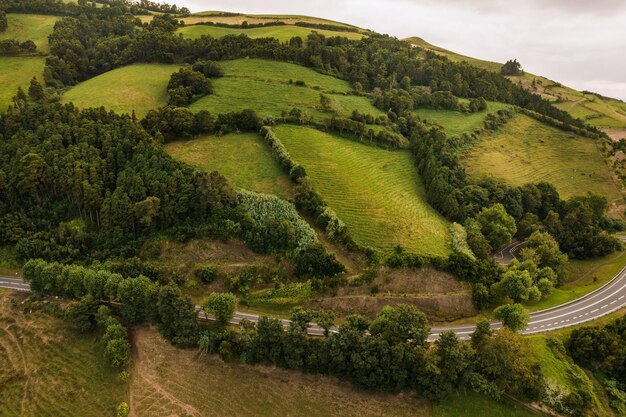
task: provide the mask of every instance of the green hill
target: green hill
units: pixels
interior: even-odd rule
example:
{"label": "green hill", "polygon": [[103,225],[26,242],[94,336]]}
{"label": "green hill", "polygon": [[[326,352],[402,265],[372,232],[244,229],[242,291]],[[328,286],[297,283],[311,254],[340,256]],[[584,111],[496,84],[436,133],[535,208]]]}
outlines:
{"label": "green hill", "polygon": [[244,34],[253,39],[260,38],[275,38],[281,42],[285,42],[296,36],[305,39],[308,35],[314,31],[327,37],[338,36],[346,37],[349,39],[361,39],[364,35],[359,33],[351,32],[342,32],[319,29],[314,29],[292,25],[272,26],[246,29],[230,28],[216,26],[202,25],[192,25],[177,29],[179,33],[188,38],[194,39],[205,35],[209,35],[216,38],[220,38],[229,35],[237,35]]}
{"label": "green hill", "polygon": [[421,118],[432,122],[444,128],[448,135],[457,135],[468,132],[471,132],[482,127],[486,116],[501,109],[509,107],[504,104],[496,102],[489,102],[487,109],[479,112],[469,113],[464,113],[460,111],[442,110],[438,109],[422,108],[416,109],[415,112]]}
{"label": "green hill", "polygon": [[525,115],[519,114],[497,131],[483,138],[463,159],[467,172],[476,177],[491,176],[503,179],[514,186],[534,182],[549,182],[555,186],[563,198],[584,194],[590,191],[598,192],[607,197],[610,201],[621,200],[621,193],[612,180],[611,173],[601,153],[598,143],[591,139],[571,134],[543,124]]}
{"label": "green hill", "polygon": [[449,235],[447,222],[431,207],[426,203],[424,190],[409,152],[384,150],[304,127],[288,126],[277,126],[274,131],[296,161],[304,166],[312,180],[313,186],[346,224],[358,243],[387,252],[400,245],[413,252],[434,255],[448,254]]}
{"label": "green hill", "polygon": [[270,150],[261,138],[254,134],[229,134],[220,137],[210,136],[203,136],[195,139],[175,142],[166,145],[166,150],[174,157],[204,171],[217,171],[232,181],[236,186],[261,193],[275,194],[286,199],[292,197],[293,186],[271,154]]}
{"label": "green hill", "polygon": [[27,40],[31,40],[36,44],[38,52],[46,53],[49,52],[48,37],[52,32],[54,25],[60,18],[56,16],[29,14],[7,14],[8,27],[5,32],[0,33],[0,40],[14,39],[22,42]]}
{"label": "green hill", "polygon": [[16,94],[18,87],[22,87],[26,92],[30,81],[33,77],[37,77],[41,81],[43,78],[43,73],[45,62],[45,58],[41,57],[0,57],[0,87],[0,111],[4,111],[12,103],[12,99]]}

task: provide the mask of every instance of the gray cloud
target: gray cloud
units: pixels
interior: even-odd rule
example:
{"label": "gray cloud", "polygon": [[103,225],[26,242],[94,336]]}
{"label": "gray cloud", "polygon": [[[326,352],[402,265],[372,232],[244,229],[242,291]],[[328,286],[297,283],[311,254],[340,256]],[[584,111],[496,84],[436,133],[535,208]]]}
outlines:
{"label": "gray cloud", "polygon": [[516,13],[530,10],[548,12],[555,12],[571,14],[592,14],[596,15],[611,14],[621,11],[626,10],[626,3],[622,0],[596,0],[592,1],[588,0],[528,0],[513,2],[506,0],[474,0],[470,1],[462,0],[412,0],[411,2],[415,4],[433,3],[442,4],[450,4],[456,7],[461,7],[482,12],[505,13]]}

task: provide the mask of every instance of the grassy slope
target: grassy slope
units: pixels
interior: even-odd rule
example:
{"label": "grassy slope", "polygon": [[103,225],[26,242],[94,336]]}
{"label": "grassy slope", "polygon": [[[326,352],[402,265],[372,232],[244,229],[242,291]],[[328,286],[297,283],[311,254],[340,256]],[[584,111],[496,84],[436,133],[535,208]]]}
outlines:
{"label": "grassy slope", "polygon": [[262,27],[248,29],[228,28],[215,26],[199,25],[181,27],[177,32],[188,38],[195,39],[205,35],[209,35],[216,38],[220,38],[229,35],[237,35],[244,34],[253,39],[260,38],[275,38],[281,42],[285,42],[296,36],[306,39],[309,34],[314,31],[327,37],[338,36],[346,37],[349,39],[361,39],[364,35],[359,33],[349,32],[340,32],[302,27],[290,25]]}
{"label": "grassy slope", "polygon": [[20,41],[31,40],[37,45],[37,51],[45,53],[49,52],[48,37],[52,32],[55,22],[60,19],[59,17],[42,15],[28,14],[7,14],[8,28],[5,32],[0,33],[0,40],[13,39]]}
{"label": "grassy slope", "polygon": [[522,185],[526,183],[545,181],[553,184],[564,198],[592,191],[602,194],[612,201],[620,199],[621,195],[612,180],[610,172],[601,154],[595,141],[568,133],[542,124],[529,117],[520,114],[495,133],[486,137],[470,151],[464,162],[468,172],[476,177],[488,175],[499,177],[513,185]]}
{"label": "grassy slope", "polygon": [[[262,117],[272,116],[276,117],[280,116],[282,111],[290,111],[294,106],[304,110],[311,116],[319,120],[327,119],[331,115],[320,110],[320,91],[309,86],[299,87],[288,83],[288,79],[310,81],[312,85],[320,87],[322,91],[341,89],[346,89],[345,83],[332,77],[320,74],[308,68],[272,61],[265,61],[253,60],[249,64],[246,59],[233,61],[225,65],[226,77],[213,80],[214,94],[206,96],[193,103],[190,107],[193,111],[208,110],[215,114],[252,108]],[[383,113],[371,104],[367,98],[349,95],[333,94],[328,94],[338,111],[344,116],[348,116],[356,109],[363,113],[378,115]],[[265,66],[258,77],[252,78],[254,65]],[[239,67],[241,67],[243,76],[239,76]]]}
{"label": "grassy slope", "polygon": [[35,76],[42,82],[43,76],[43,70],[45,63],[45,58],[41,57],[0,57],[0,111],[4,111],[12,103],[12,99],[16,94],[18,87],[22,87],[27,91],[31,78]]}
{"label": "grassy slope", "polygon": [[206,136],[191,140],[174,142],[166,145],[166,149],[172,156],[197,168],[208,172],[216,170],[231,180],[236,185],[243,188],[258,192],[275,194],[284,198],[289,198],[292,194],[292,186],[289,179],[285,176],[267,146],[259,136],[254,134],[231,134],[220,137]]}
{"label": "grassy slope", "polygon": [[187,24],[192,24],[200,22],[214,22],[230,24],[241,24],[245,21],[251,24],[274,22],[283,22],[288,25],[292,25],[298,22],[304,22],[316,24],[327,24],[351,28],[360,31],[364,30],[349,24],[334,21],[315,17],[296,15],[253,14],[239,14],[235,16],[218,16],[225,12],[217,11],[206,11],[197,13],[182,19]]}
{"label": "grassy slope", "polygon": [[496,111],[507,107],[507,105],[496,102],[489,102],[487,110],[475,113],[466,114],[458,111],[441,110],[422,108],[416,110],[415,113],[422,118],[434,122],[443,127],[447,134],[452,135],[458,135],[465,132],[469,132],[482,127],[484,119],[487,115]]}
{"label": "grassy slope", "polygon": [[167,92],[166,88],[171,74],[177,71],[180,66],[161,64],[136,64],[110,71],[79,84],[66,92],[62,98],[62,102],[67,103],[72,102],[79,107],[98,107],[102,106],[120,113],[131,113],[134,109],[138,117],[143,117],[149,110],[167,104]]}
{"label": "grassy slope", "polygon": [[430,404],[409,394],[399,395],[389,395],[355,390],[345,383],[332,378],[267,367],[223,363],[217,356],[199,356],[193,351],[176,349],[167,344],[153,329],[141,328],[134,332],[138,355],[131,383],[131,407],[138,416],[144,417],[185,414],[196,417],[224,416],[253,417],[276,416],[343,417],[406,416],[425,417],[430,415]]}
{"label": "grassy slope", "polygon": [[[583,93],[562,85],[546,78],[528,73],[521,76],[509,77],[514,83],[519,83],[529,90],[538,94],[549,100],[554,101],[556,106],[568,112],[575,117],[580,117],[590,124],[605,129],[614,138],[626,137],[626,103],[620,100]],[[469,57],[435,46],[417,37],[407,38],[412,44],[445,56],[456,62],[464,61],[483,69],[494,72],[499,72],[502,64]]]}
{"label": "grassy slope", "polygon": [[432,417],[457,417],[461,416],[466,417],[526,417],[540,416],[541,414],[535,413],[517,404],[507,401],[499,403],[488,398],[472,392],[468,392],[455,395],[433,406]]}
{"label": "grassy slope", "polygon": [[294,158],[306,168],[316,189],[347,225],[357,242],[386,252],[399,244],[412,251],[420,253],[442,255],[448,252],[448,230],[446,221],[431,207],[425,202],[424,190],[409,153],[402,151],[389,151],[358,143],[308,128],[291,126],[279,126],[274,130]]}
{"label": "grassy slope", "polygon": [[117,378],[117,373],[106,365],[99,347],[92,336],[77,336],[64,321],[52,317],[41,312],[23,313],[18,305],[25,296],[0,289],[0,416],[93,416],[114,415],[117,404],[126,399],[127,386]]}

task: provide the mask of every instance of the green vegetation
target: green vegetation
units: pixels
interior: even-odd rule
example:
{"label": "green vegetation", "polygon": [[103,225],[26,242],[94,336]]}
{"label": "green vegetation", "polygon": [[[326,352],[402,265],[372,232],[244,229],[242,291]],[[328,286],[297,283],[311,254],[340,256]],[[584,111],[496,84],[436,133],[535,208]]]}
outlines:
{"label": "green vegetation", "polygon": [[245,29],[223,27],[204,25],[193,25],[180,28],[177,32],[190,39],[195,39],[206,35],[219,38],[229,35],[237,35],[244,34],[253,39],[260,38],[274,38],[282,42],[286,42],[295,37],[300,37],[304,40],[313,31],[328,37],[337,36],[347,37],[349,39],[361,39],[364,35],[359,33],[351,32],[340,32],[289,25],[273,26]]}
{"label": "green vegetation", "polygon": [[32,40],[37,47],[37,51],[45,53],[49,51],[48,41],[48,37],[52,32],[55,22],[60,18],[55,16],[28,14],[7,14],[8,28],[5,32],[0,33],[0,40],[14,39],[21,42],[28,40]]}
{"label": "green vegetation", "polygon": [[32,78],[36,76],[39,80],[43,80],[43,71],[45,63],[45,59],[40,57],[0,57],[0,93],[0,111],[4,111],[12,103],[12,99],[16,94],[18,87],[22,87],[26,91]]}
{"label": "green vegetation", "polygon": [[467,417],[529,417],[540,416],[541,414],[534,412],[523,406],[509,401],[498,402],[479,394],[471,392],[457,393],[440,403],[433,406],[432,417],[456,417],[460,416]]}
{"label": "green vegetation", "polygon": [[36,308],[32,310],[18,306],[27,295],[0,291],[0,399],[0,416],[33,416],[48,415],[72,417],[77,415],[86,416],[114,415],[117,404],[126,398],[127,384],[119,379],[116,371],[107,364],[103,354],[103,348],[93,336],[77,335],[67,323]]}
{"label": "green vegetation", "polygon": [[290,198],[293,193],[293,187],[290,181],[283,173],[267,147],[258,134],[243,133],[241,134],[229,134],[221,136],[203,136],[190,140],[171,142],[166,145],[167,152],[175,158],[206,172],[218,171],[233,182],[236,186],[253,191],[268,194],[274,194],[286,199]]}
{"label": "green vegetation", "polygon": [[422,119],[434,122],[444,128],[447,134],[451,136],[458,135],[464,133],[469,133],[476,129],[482,128],[485,117],[489,114],[509,106],[496,102],[488,102],[488,110],[472,113],[464,113],[459,111],[443,110],[424,108],[415,109],[415,113]]}
{"label": "green vegetation", "polygon": [[177,71],[180,66],[163,64],[135,64],[110,71],[79,84],[66,92],[61,99],[63,103],[71,102],[82,108],[103,106],[108,109],[120,113],[130,113],[134,110],[138,117],[143,117],[150,110],[167,104],[167,87],[171,74]]}
{"label": "green vegetation", "polygon": [[[296,86],[281,82],[261,81],[248,78],[242,78],[227,76],[213,80],[214,94],[204,97],[193,103],[189,108],[193,111],[208,110],[214,114],[225,113],[250,108],[256,111],[260,117],[280,117],[283,111],[288,113],[294,106],[302,109],[319,121],[331,117],[331,114],[322,112],[320,104],[320,91],[304,86]],[[363,97],[347,95],[327,94],[340,114],[344,116],[349,116],[353,110],[377,116],[383,113],[379,110],[374,108],[367,98]],[[309,69],[301,68],[305,71],[314,71]]]}
{"label": "green vegetation", "polygon": [[442,255],[448,253],[449,229],[446,221],[425,202],[424,192],[409,152],[385,150],[355,142],[305,127],[279,126],[273,129],[297,163],[306,168],[314,187],[335,211],[341,220],[345,222],[357,243],[388,252],[398,244],[411,251],[423,254]]}
{"label": "green vegetation", "polygon": [[593,140],[562,131],[538,122],[527,116],[519,114],[496,132],[483,138],[463,160],[468,172],[475,177],[498,177],[517,187],[529,183],[548,182],[554,185],[561,196],[566,198],[592,191],[602,194],[610,201],[621,199],[621,195],[613,181],[608,167],[604,160],[597,143]]}

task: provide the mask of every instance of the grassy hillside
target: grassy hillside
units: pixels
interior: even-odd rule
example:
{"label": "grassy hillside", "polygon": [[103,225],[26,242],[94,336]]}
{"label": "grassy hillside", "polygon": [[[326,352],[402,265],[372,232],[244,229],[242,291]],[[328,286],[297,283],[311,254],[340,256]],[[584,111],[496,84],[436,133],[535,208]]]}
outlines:
{"label": "grassy hillside", "polygon": [[409,153],[402,151],[389,151],[355,142],[308,128],[291,126],[280,126],[275,128],[275,132],[296,161],[305,167],[316,189],[346,224],[358,243],[384,251],[389,251],[398,244],[414,252],[426,254],[442,255],[448,252],[448,227],[446,221],[426,203],[424,190]]}
{"label": "grassy hillside", "polygon": [[254,134],[230,134],[219,137],[213,136],[205,136],[195,139],[170,143],[166,145],[166,149],[172,156],[197,168],[209,172],[216,170],[231,180],[236,186],[258,192],[274,194],[287,199],[292,196],[292,185],[290,181],[283,173],[267,146],[259,136]]}
{"label": "grassy hillside", "polygon": [[121,113],[131,113],[134,109],[138,117],[143,117],[151,109],[167,104],[167,92],[166,88],[171,74],[177,71],[179,67],[175,65],[157,64],[136,64],[110,71],[79,84],[66,92],[62,98],[62,102],[67,103],[72,102],[79,107],[98,107],[103,106],[108,109]]}
{"label": "grassy hillside", "polygon": [[[583,93],[546,78],[528,73],[521,76],[507,77],[513,81],[521,85],[525,88],[553,102],[559,108],[570,113],[574,117],[580,118],[591,125],[601,128],[614,139],[626,138],[626,105],[623,101],[591,94]],[[462,55],[431,44],[418,37],[405,39],[414,45],[447,57],[454,62],[464,61],[489,71],[499,72],[502,64],[478,59]]]}
{"label": "grassy hillside", "polygon": [[220,11],[203,11],[181,19],[187,24],[193,24],[201,22],[209,22],[224,23],[234,25],[242,24],[244,21],[253,24],[273,22],[282,22],[288,25],[293,25],[298,22],[304,22],[314,24],[326,24],[350,28],[357,31],[364,32],[364,30],[352,25],[321,18],[299,15],[254,14],[239,14],[223,16],[224,12]]}
{"label": "grassy hillside", "polygon": [[470,132],[483,126],[483,121],[487,115],[496,111],[507,107],[507,105],[496,102],[489,102],[487,110],[479,112],[466,114],[459,111],[442,110],[423,108],[415,110],[415,113],[423,119],[434,122],[444,128],[448,135],[458,135],[466,132]]}
{"label": "grassy hillside", "polygon": [[61,18],[54,16],[28,14],[7,14],[8,28],[5,32],[0,33],[0,40],[14,39],[20,41],[31,40],[37,45],[37,51],[45,53],[49,52],[48,37],[52,32],[55,22]]}
{"label": "grassy hillside", "polygon": [[115,409],[118,403],[126,399],[127,385],[119,380],[115,371],[106,364],[99,346],[93,336],[79,336],[63,321],[38,311],[26,314],[18,304],[27,296],[0,289],[0,416],[63,416],[72,417],[77,416],[94,417],[115,415]]}
{"label": "grassy hillside", "polygon": [[351,32],[339,32],[327,30],[315,29],[291,25],[275,26],[264,27],[245,29],[231,28],[203,25],[193,25],[180,28],[177,32],[188,38],[195,39],[205,35],[209,35],[216,38],[220,38],[229,35],[237,35],[244,34],[253,39],[260,38],[275,38],[281,42],[285,42],[296,36],[306,39],[309,34],[314,31],[327,37],[338,36],[346,37],[349,39],[361,39],[364,35],[359,33]]}
{"label": "grassy hillside", "polygon": [[[214,94],[206,96],[193,103],[190,107],[191,111],[208,110],[215,114],[252,108],[262,117],[272,116],[278,118],[283,110],[287,112],[296,107],[305,110],[310,116],[320,120],[330,117],[330,113],[323,113],[320,108],[320,93],[327,90],[347,89],[346,83],[331,77],[320,74],[309,68],[271,61],[249,60],[242,59],[229,62],[225,66],[226,77],[213,80]],[[383,113],[374,107],[366,97],[336,94],[328,94],[340,115],[348,116],[356,109],[363,113],[378,115]],[[311,86],[298,86],[288,83],[289,79],[310,82]],[[254,66],[266,66],[258,75],[254,75]],[[321,86],[321,90],[310,87]]]}
{"label": "grassy hillside", "polygon": [[475,177],[490,176],[501,178],[513,185],[522,185],[527,183],[545,181],[553,184],[564,199],[592,191],[605,195],[610,201],[621,199],[621,194],[612,180],[610,172],[594,140],[574,135],[542,124],[527,116],[519,114],[495,133],[485,137],[479,144],[472,149],[464,160],[468,172]]}
{"label": "grassy hillside", "polygon": [[41,81],[43,80],[43,71],[45,63],[45,58],[41,57],[0,57],[0,93],[0,111],[4,111],[12,103],[12,99],[16,94],[18,87],[22,87],[27,91],[31,78],[35,76]]}

